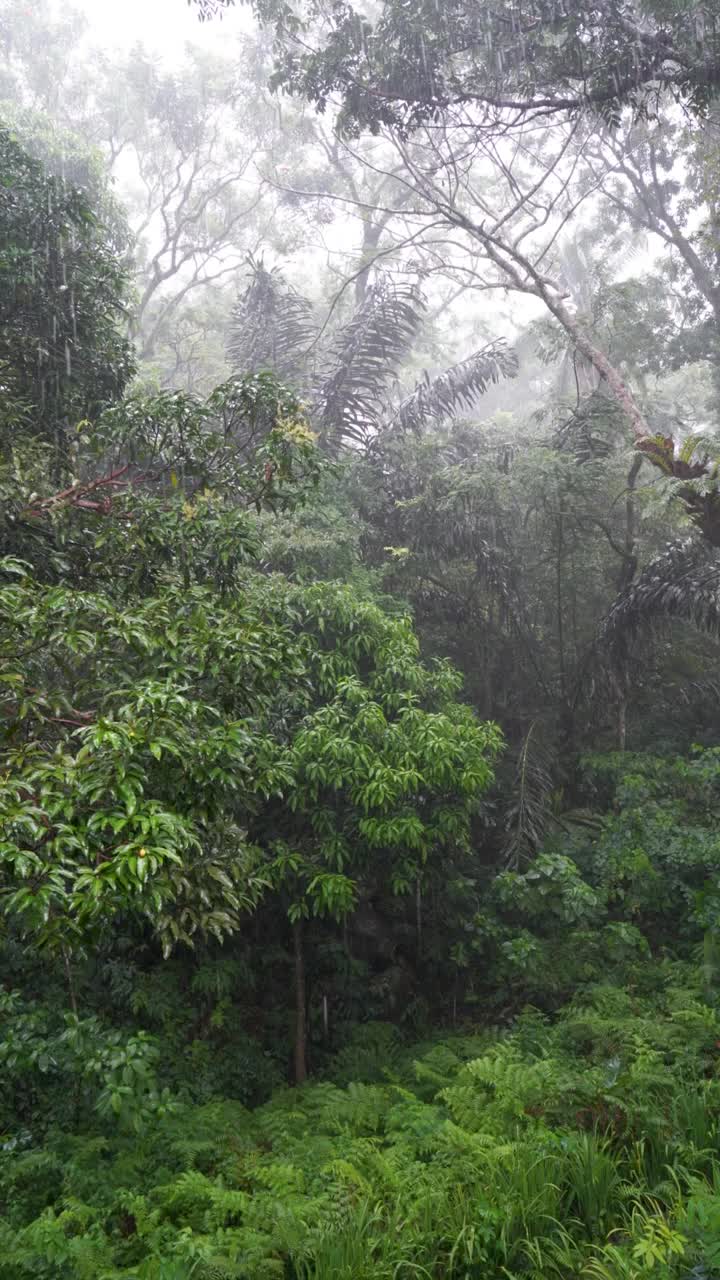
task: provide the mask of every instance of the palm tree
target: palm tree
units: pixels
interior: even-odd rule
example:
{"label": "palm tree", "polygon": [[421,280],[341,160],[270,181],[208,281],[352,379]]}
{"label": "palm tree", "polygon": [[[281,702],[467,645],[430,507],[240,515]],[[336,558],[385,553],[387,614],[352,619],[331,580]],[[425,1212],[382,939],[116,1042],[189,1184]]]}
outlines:
{"label": "palm tree", "polygon": [[617,666],[627,661],[632,641],[658,624],[675,619],[689,623],[703,631],[720,637],[720,566],[717,555],[696,539],[691,538],[668,545],[665,550],[646,565],[635,580],[619,594],[603,623],[600,634],[604,650],[612,656]]}
{"label": "palm tree", "polygon": [[386,433],[420,432],[425,427],[437,425],[475,404],[489,384],[516,373],[516,357],[503,341],[492,342],[434,378],[425,375],[407,396],[398,395],[398,376],[422,329],[426,306],[417,283],[397,283],[382,275],[376,275],[354,313],[325,340],[326,326],[319,327],[312,304],[289,284],[278,269],[269,270],[260,262],[251,264],[251,277],[234,310],[227,351],[234,370],[239,373],[269,368],[304,394],[310,408],[310,418],[325,448],[333,452],[345,447],[366,448]]}
{"label": "palm tree", "polygon": [[[662,638],[674,623],[686,624],[715,643],[720,639],[720,560],[714,547],[692,535],[668,544],[662,553],[653,557],[619,593],[599,626],[591,661],[584,672],[593,688],[584,691],[614,707],[617,719],[617,747],[625,748],[627,708],[631,695],[642,689],[647,672],[653,668],[647,652],[657,637]],[[680,678],[686,689],[682,696],[689,703],[691,697],[699,698],[698,707],[704,707],[710,697],[714,702],[720,697],[716,681],[717,663],[717,645],[711,643],[709,651],[704,650],[703,661],[713,669],[701,679]],[[654,706],[665,705],[669,714],[677,710],[677,683],[673,680],[653,687]]]}

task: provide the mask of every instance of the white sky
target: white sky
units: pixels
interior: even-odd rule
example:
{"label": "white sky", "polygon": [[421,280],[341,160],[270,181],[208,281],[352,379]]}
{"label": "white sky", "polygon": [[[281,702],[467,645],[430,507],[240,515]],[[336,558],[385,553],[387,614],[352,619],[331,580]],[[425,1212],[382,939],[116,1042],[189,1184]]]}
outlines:
{"label": "white sky", "polygon": [[171,59],[178,58],[187,42],[207,47],[218,46],[231,35],[247,28],[250,19],[248,10],[243,7],[236,7],[225,12],[222,17],[200,24],[197,7],[189,7],[186,0],[73,0],[73,6],[87,14],[90,25],[89,38],[92,43],[107,46],[128,46],[139,40]]}

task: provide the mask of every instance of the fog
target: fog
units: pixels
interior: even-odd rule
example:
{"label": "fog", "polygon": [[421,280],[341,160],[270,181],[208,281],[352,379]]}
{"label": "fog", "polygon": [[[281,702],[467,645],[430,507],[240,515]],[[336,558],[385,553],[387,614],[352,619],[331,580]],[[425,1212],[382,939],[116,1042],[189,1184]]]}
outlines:
{"label": "fog", "polygon": [[[138,41],[142,41],[162,51],[163,58],[175,63],[181,60],[184,44],[191,42],[207,49],[221,49],[230,36],[247,30],[252,21],[246,9],[234,9],[224,13],[222,22],[199,23],[197,11],[177,0],[126,0],[121,4],[115,4],[110,0],[78,0],[76,8],[84,14],[88,24],[88,37],[91,42],[106,47],[127,47]],[[55,13],[59,10],[60,0],[55,0]]]}
{"label": "fog", "polygon": [[717,1280],[720,1261],[720,7],[662,0],[259,0],[0,0],[0,1280]]}

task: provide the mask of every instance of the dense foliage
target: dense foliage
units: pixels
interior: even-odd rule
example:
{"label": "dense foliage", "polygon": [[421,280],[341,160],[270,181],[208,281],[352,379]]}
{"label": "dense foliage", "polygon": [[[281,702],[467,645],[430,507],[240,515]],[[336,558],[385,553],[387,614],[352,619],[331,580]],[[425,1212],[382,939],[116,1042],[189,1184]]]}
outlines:
{"label": "dense foliage", "polygon": [[[86,22],[68,6],[0,0],[0,392],[0,1280],[360,1280],[364,1277],[515,1280],[712,1280],[720,1271],[720,748],[718,744],[720,547],[717,36],[712,5],[376,5],[368,22],[348,5],[254,3],[262,27],[219,52],[193,47],[170,69],[145,48],[71,61]],[[506,298],[523,299],[509,327]]]}
{"label": "dense foliage", "polygon": [[[494,917],[475,918],[473,934],[484,949],[487,990],[542,1001],[571,998],[552,1022],[536,1005],[513,1018],[512,1028],[454,1031],[407,1048],[397,1026],[369,1021],[325,1051],[319,1082],[266,1099],[279,1066],[232,1030],[244,996],[228,988],[227,958],[209,955],[192,976],[193,1001],[207,1028],[196,1027],[179,987],[156,971],[129,980],[133,962],[102,960],[89,989],[156,1028],[120,1042],[94,1018],[52,1013],[47,980],[28,956],[16,959],[37,998],[4,997],[4,1072],[19,1092],[3,1104],[19,1117],[0,1161],[5,1208],[2,1273],[11,1276],[390,1276],[421,1267],[430,1276],[589,1274],[603,1277],[714,1272],[717,1248],[717,971],[711,948],[696,954],[701,928],[714,928],[720,885],[715,829],[720,773],[716,751],[688,760],[606,757],[587,762],[589,786],[616,810],[597,832],[538,859],[523,876],[496,880]],[[662,958],[662,940],[669,937],[686,960]],[[99,1116],[90,1123],[92,1096]]]}
{"label": "dense foliage", "polygon": [[120,395],[133,370],[130,346],[122,331],[122,310],[127,297],[127,277],[117,254],[119,234],[105,221],[113,216],[112,206],[98,207],[101,184],[88,169],[63,161],[51,149],[44,162],[32,155],[10,129],[0,128],[1,195],[0,200],[0,286],[3,293],[0,314],[0,359],[7,418],[42,436],[52,439],[58,452],[66,451],[68,429]]}
{"label": "dense foliage", "polygon": [[579,1274],[601,1277],[712,1274],[717,1264],[717,1015],[705,1005],[687,969],[667,963],[632,993],[606,983],[586,989],[551,1027],[537,1011],[522,1015],[511,1034],[459,1034],[404,1050],[388,1025],[371,1023],[353,1053],[330,1064],[325,1079],[248,1112],[239,1102],[211,1101],[153,1121],[142,1137],[52,1135],[41,1156],[25,1134],[2,1158],[0,1178],[8,1207],[0,1272],[3,1276],[236,1277],[313,1276],[343,1280],[417,1274],[448,1277]]}
{"label": "dense foliage", "polygon": [[[364,126],[376,131],[386,123],[409,131],[454,105],[472,103],[487,121],[508,106],[518,119],[595,109],[612,120],[627,101],[644,109],[664,86],[671,86],[694,110],[703,110],[713,98],[719,82],[718,11],[714,4],[700,7],[686,0],[671,5],[655,0],[620,5],[608,0],[581,0],[571,5],[533,0],[520,6],[510,3],[479,5],[463,0],[411,8],[394,0],[383,0],[373,20],[347,2],[331,5],[326,13],[312,2],[295,7],[284,0],[249,0],[263,21],[274,24],[284,52],[276,76],[324,108],[335,90],[342,94],[344,122],[356,130]],[[325,23],[323,38],[315,48],[297,36],[321,13]],[[236,0],[192,0],[206,17]]]}

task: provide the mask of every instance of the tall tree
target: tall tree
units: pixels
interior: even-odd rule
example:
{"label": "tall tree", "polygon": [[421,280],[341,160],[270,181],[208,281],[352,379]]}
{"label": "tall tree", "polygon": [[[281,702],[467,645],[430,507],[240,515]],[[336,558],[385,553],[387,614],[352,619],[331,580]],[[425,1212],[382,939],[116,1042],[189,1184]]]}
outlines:
{"label": "tall tree", "polygon": [[[501,741],[496,726],[479,724],[457,698],[458,681],[445,664],[423,667],[410,621],[338,584],[298,585],[256,567],[261,531],[248,508],[293,504],[317,472],[316,453],[296,400],[266,375],[231,383],[203,408],[176,396],[128,403],[98,427],[133,464],[43,498],[18,496],[28,519],[75,532],[60,570],[28,541],[25,559],[3,557],[1,660],[4,670],[0,861],[4,909],[27,935],[69,962],[124,917],[145,924],[167,953],[204,935],[233,935],[262,900],[277,905],[292,927],[295,961],[296,1077],[306,1074],[305,918],[340,920],[352,913],[361,886],[370,879],[389,894],[406,895],[442,859],[469,855],[470,824]],[[166,487],[158,484],[158,471],[176,478]]]}
{"label": "tall tree", "polygon": [[[254,6],[261,21],[273,25],[279,54],[275,82],[310,99],[323,112],[335,94],[341,99],[336,126],[345,133],[384,132],[413,194],[414,244],[423,244],[431,259],[456,255],[459,279],[467,269],[462,256],[480,252],[482,266],[471,271],[480,288],[509,290],[538,299],[568,335],[574,347],[616,399],[650,462],[682,480],[688,465],[672,439],[654,440],[656,433],[634,389],[566,297],[560,276],[556,247],[568,223],[591,193],[578,178],[598,114],[614,126],[623,108],[636,117],[663,106],[662,90],[672,88],[699,114],[708,108],[718,76],[717,29],[688,2],[668,14],[663,6],[620,7],[616,5],[530,6],[521,14],[512,6],[487,9],[461,2],[411,12],[393,0],[383,4],[374,25],[344,5],[320,19],[313,6],[301,7],[299,18],[283,3],[261,1]],[[707,538],[720,540],[703,504],[686,485],[677,492]],[[448,232],[441,255],[433,248],[433,233],[439,224]],[[699,457],[693,460],[694,478],[710,475]],[[314,28],[313,41],[301,39],[304,20]],[[396,168],[391,161],[379,164],[386,173]]]}
{"label": "tall tree", "polygon": [[127,337],[128,274],[117,255],[118,216],[98,174],[89,166],[53,151],[37,138],[39,159],[4,126],[0,130],[0,156],[4,178],[0,194],[0,365],[6,391],[24,406],[27,429],[54,444],[57,466],[66,458],[69,434],[81,419],[90,418],[121,393],[134,368]]}
{"label": "tall tree", "polygon": [[[59,14],[47,0],[31,11],[19,0],[1,0],[0,72],[15,116],[25,107],[66,131],[65,146],[89,149],[105,163],[125,206],[134,249],[136,296],[131,329],[141,365],[164,384],[188,385],[188,377],[207,391],[225,376],[219,313],[230,309],[233,297],[222,290],[249,254],[268,244],[292,242],[291,221],[278,226],[275,193],[258,175],[262,156],[281,149],[276,106],[265,86],[271,68],[260,43],[249,38],[230,53],[213,53],[190,45],[180,66],[168,68],[158,54],[138,43],[128,54],[88,47],[86,22],[71,7]],[[209,340],[209,353],[204,370],[195,345],[198,331]],[[288,153],[297,122],[284,120]],[[78,57],[69,57],[70,46],[83,35]]]}

